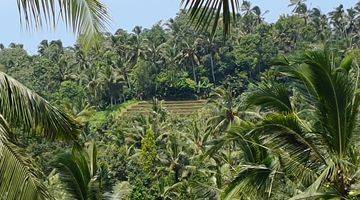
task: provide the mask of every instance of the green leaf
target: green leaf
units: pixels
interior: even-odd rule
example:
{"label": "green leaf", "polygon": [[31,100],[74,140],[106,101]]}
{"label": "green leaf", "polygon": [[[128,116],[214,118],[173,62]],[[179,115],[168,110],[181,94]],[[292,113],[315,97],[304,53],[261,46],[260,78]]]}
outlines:
{"label": "green leaf", "polygon": [[41,27],[45,24],[55,27],[58,19],[58,13],[59,11],[63,20],[70,29],[78,36],[83,36],[83,41],[86,46],[93,43],[99,37],[100,33],[106,31],[110,18],[106,7],[98,0],[58,0],[60,1],[52,0],[17,0],[18,8],[21,20],[24,20],[27,28],[37,28]]}
{"label": "green leaf", "polygon": [[4,73],[0,72],[0,114],[2,114],[6,120],[14,126],[20,127],[24,129],[24,131],[30,131],[34,130],[39,133],[44,134],[45,137],[49,139],[62,139],[72,141],[78,137],[79,131],[79,126],[71,117],[50,104],[44,99],[24,86],[14,79]]}
{"label": "green leaf", "polygon": [[20,148],[9,140],[8,136],[12,134],[6,122],[0,114],[0,198],[3,199],[13,200],[38,199],[52,199],[42,182],[41,178],[43,174],[32,165],[32,160],[28,159],[26,155],[22,152]]}
{"label": "green leaf", "polygon": [[349,72],[352,66],[353,62],[353,58],[350,56],[346,56],[348,57],[345,57],[342,61],[340,65],[340,68],[346,70],[344,71]]}
{"label": "green leaf", "polygon": [[226,35],[230,33],[231,22],[235,20],[240,7],[238,0],[181,0],[182,5],[185,9],[189,9],[190,18],[195,25],[196,29],[202,28],[207,30],[211,23],[213,23],[212,28],[212,34],[213,36],[218,26],[219,21],[222,20],[223,26],[223,30]]}

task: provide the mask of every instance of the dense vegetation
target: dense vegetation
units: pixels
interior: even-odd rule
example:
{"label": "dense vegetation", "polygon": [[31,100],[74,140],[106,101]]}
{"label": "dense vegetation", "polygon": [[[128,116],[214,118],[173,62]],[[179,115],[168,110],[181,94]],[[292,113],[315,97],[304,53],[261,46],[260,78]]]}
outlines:
{"label": "dense vegetation", "polygon": [[[29,175],[36,180],[27,184],[35,184],[43,194],[38,197],[62,199],[287,199],[357,199],[360,193],[359,160],[359,89],[360,69],[358,65],[360,38],[360,2],[349,9],[340,6],[326,15],[316,8],[309,8],[301,1],[292,4],[293,14],[281,16],[275,23],[267,23],[260,8],[245,0],[229,34],[224,37],[222,28],[207,32],[196,31],[188,25],[189,17],[181,11],[176,18],[160,22],[148,30],[137,26],[131,33],[120,29],[114,33],[105,33],[91,49],[81,41],[88,40],[80,37],[78,45],[65,48],[60,41],[41,41],[36,55],[29,55],[20,44],[12,44],[8,47],[0,46],[0,69],[49,101],[50,104],[5,74],[0,74],[0,86],[8,89],[0,93],[0,133],[4,133],[0,140],[2,145],[20,144],[26,150],[17,156],[33,158],[28,164],[39,170]],[[192,100],[207,99],[208,103],[204,108],[192,115],[181,116],[167,110],[160,100]],[[125,115],[127,109],[137,104],[142,100],[150,100],[153,104],[150,114],[136,116]],[[24,174],[22,170],[14,172],[19,176],[8,175],[9,187],[16,187]],[[0,190],[0,199],[16,199],[15,193],[6,193]],[[39,119],[40,110],[51,117],[50,121]],[[43,131],[48,139],[61,138],[65,141],[42,141]],[[11,164],[0,159],[0,169]],[[82,130],[78,139],[75,135],[76,128]],[[22,105],[29,105],[29,110],[22,110]],[[60,111],[50,105],[55,105],[66,113]],[[2,116],[11,124],[11,128]]]}

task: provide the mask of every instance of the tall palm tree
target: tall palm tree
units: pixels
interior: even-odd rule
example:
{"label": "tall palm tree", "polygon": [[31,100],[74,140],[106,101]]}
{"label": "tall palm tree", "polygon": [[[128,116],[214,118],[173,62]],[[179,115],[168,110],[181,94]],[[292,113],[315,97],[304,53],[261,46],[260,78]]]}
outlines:
{"label": "tall palm tree", "polygon": [[326,34],[329,27],[328,26],[328,20],[326,15],[321,13],[320,9],[316,8],[314,8],[310,10],[308,16],[309,14],[309,22],[312,26],[316,27],[316,31],[317,37],[318,37],[323,40],[324,39],[325,39],[324,35]]}
{"label": "tall palm tree", "polygon": [[192,70],[193,76],[193,80],[197,83],[198,83],[197,78],[196,67],[200,65],[200,59],[198,55],[197,48],[198,44],[196,42],[192,44],[190,42],[184,41],[184,47],[182,51],[179,56],[179,62],[184,64],[185,66],[189,66]]}
{"label": "tall palm tree", "polygon": [[296,12],[296,10],[297,10],[301,7],[303,7],[306,1],[307,0],[290,0],[290,4],[287,6],[292,7],[294,7],[292,11],[292,12]]}
{"label": "tall palm tree", "polygon": [[138,60],[142,55],[142,43],[141,38],[140,36],[143,30],[142,31],[142,27],[138,26],[135,26],[133,30],[133,33],[129,39],[129,43],[127,48],[130,50],[127,56],[127,61],[131,66],[132,67],[136,65],[138,61]]}
{"label": "tall palm tree", "polygon": [[335,10],[329,13],[330,23],[333,25],[334,29],[334,30],[338,36],[341,36],[346,37],[345,32],[345,27],[346,23],[344,6],[341,3],[339,6],[335,8]]}
{"label": "tall palm tree", "polygon": [[221,55],[219,55],[220,46],[221,46],[218,41],[215,41],[209,37],[204,36],[206,37],[201,37],[201,38],[197,40],[199,48],[200,46],[201,48],[202,54],[208,56],[210,60],[211,72],[212,78],[214,85],[216,82],[215,72],[216,58],[217,58]]}
{"label": "tall palm tree", "polygon": [[41,173],[32,165],[31,161],[21,150],[20,145],[16,139],[16,135],[12,132],[12,128],[20,128],[25,132],[33,132],[41,134],[45,138],[52,140],[57,139],[72,141],[76,139],[78,135],[78,125],[67,115],[51,105],[45,100],[6,74],[0,72],[0,195],[2,199],[46,199],[51,198],[45,187],[43,185],[41,179]]}
{"label": "tall palm tree", "polygon": [[298,14],[298,15],[304,19],[304,23],[306,27],[308,20],[308,12],[307,5],[304,3],[300,3],[300,5],[299,3],[294,11],[294,13]]}

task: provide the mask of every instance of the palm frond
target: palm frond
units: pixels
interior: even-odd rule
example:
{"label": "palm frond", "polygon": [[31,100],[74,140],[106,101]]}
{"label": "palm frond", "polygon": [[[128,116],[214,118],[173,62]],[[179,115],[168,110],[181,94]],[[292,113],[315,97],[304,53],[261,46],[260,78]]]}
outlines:
{"label": "palm frond", "polygon": [[320,139],[313,136],[315,135],[306,132],[306,130],[302,125],[297,117],[293,114],[284,115],[282,114],[274,114],[266,117],[261,124],[258,125],[253,131],[254,134],[259,134],[263,143],[262,144],[273,150],[272,152],[280,155],[283,166],[283,170],[291,177],[297,177],[293,181],[300,183],[306,187],[315,181],[317,176],[317,168],[322,166],[327,163],[323,154],[323,147],[318,143],[314,143]]}
{"label": "palm frond", "polygon": [[36,132],[43,133],[46,138],[51,139],[58,139],[73,140],[77,138],[78,134],[78,126],[73,119],[63,112],[54,107],[41,97],[27,88],[11,77],[1,72],[0,73],[0,112],[11,125],[20,127],[27,131],[35,130]]}
{"label": "palm frond", "polygon": [[[206,145],[210,146],[209,147],[205,154],[205,157],[209,156],[213,156],[217,153],[218,153],[221,148],[227,144],[234,142],[236,143],[249,142],[244,137],[250,133],[248,132],[251,132],[253,128],[253,124],[246,122],[242,121],[242,122],[228,130],[226,134],[221,137],[212,140],[207,143]],[[246,154],[247,156],[251,156],[251,154]],[[243,150],[247,149],[246,148],[245,146]]]}
{"label": "palm frond", "polygon": [[294,110],[290,100],[290,93],[285,85],[280,84],[276,83],[272,83],[270,84],[267,83],[263,84],[259,84],[255,91],[251,92],[250,92],[245,96],[244,103],[246,107],[253,106],[260,106],[266,109],[272,109],[279,112],[291,112]]}
{"label": "palm frond", "polygon": [[347,72],[349,72],[352,67],[353,63],[353,58],[350,56],[348,56],[344,58],[339,67]]}
{"label": "palm frond", "polygon": [[128,199],[132,191],[132,187],[130,183],[126,181],[125,181],[117,183],[113,188],[113,191],[111,195],[109,195],[109,199],[112,200],[117,200]]}
{"label": "palm frond", "polygon": [[89,168],[91,177],[95,176],[95,175],[97,171],[97,148],[95,142],[96,141],[93,141],[85,143],[86,158]]}
{"label": "palm frond", "polygon": [[334,190],[333,192],[323,192],[305,193],[301,194],[294,197],[289,200],[300,200],[317,199],[340,199],[341,195],[337,194]]}
{"label": "palm frond", "polygon": [[[341,156],[345,155],[348,150],[349,144],[351,140],[359,105],[358,98],[353,98],[357,96],[356,91],[356,81],[347,74],[335,67],[330,61],[330,56],[325,51],[308,51],[295,62],[299,63],[293,67],[284,68],[284,73],[302,82],[306,87],[309,93],[309,96],[315,107],[319,125],[321,125],[321,129],[322,135],[329,148],[334,150]],[[351,63],[346,57],[341,66],[345,66],[346,70],[350,69]]]}
{"label": "palm frond", "polygon": [[235,21],[236,15],[239,11],[240,5],[238,0],[182,0],[181,2],[184,8],[189,10],[190,18],[195,25],[196,29],[201,28],[207,29],[212,22],[212,34],[214,34],[218,26],[220,20],[222,19],[224,33],[227,34],[230,32],[231,22]]}
{"label": "palm frond", "polygon": [[19,147],[14,144],[9,140],[8,136],[12,134],[6,122],[0,114],[0,198],[3,199],[13,200],[18,199],[52,199],[52,198],[39,178],[43,175],[32,165],[30,160],[26,156],[20,149]]}
{"label": "palm frond", "polygon": [[46,24],[52,26],[56,26],[58,15],[57,17],[58,10],[62,18],[68,27],[72,29],[73,32],[79,36],[83,34],[85,42],[92,42],[97,37],[100,32],[104,32],[109,22],[109,15],[105,6],[98,0],[58,0],[60,1],[52,0],[17,0],[18,8],[21,20],[25,22],[27,28],[38,28]]}
{"label": "palm frond", "polygon": [[273,169],[265,166],[256,166],[248,165],[242,167],[242,170],[238,174],[236,178],[229,184],[222,195],[222,199],[232,199],[242,197],[254,197],[250,199],[256,199],[261,198],[261,194],[266,194],[272,186],[272,180],[274,173]]}
{"label": "palm frond", "polygon": [[74,147],[72,153],[66,153],[59,155],[53,163],[53,164],[60,173],[60,180],[65,184],[65,188],[74,199],[83,200],[87,199],[89,194],[89,184],[91,180],[91,175],[87,160],[86,155],[79,147]]}
{"label": "palm frond", "polygon": [[315,156],[317,160],[325,163],[325,159],[323,157],[321,153],[321,146],[313,144],[316,139],[312,134],[308,134],[302,124],[297,117],[293,114],[284,115],[276,114],[267,116],[263,121],[253,132],[259,132],[263,136],[263,140],[265,144],[270,145],[274,148],[278,148],[285,149],[294,156],[297,155],[303,159],[309,156]]}

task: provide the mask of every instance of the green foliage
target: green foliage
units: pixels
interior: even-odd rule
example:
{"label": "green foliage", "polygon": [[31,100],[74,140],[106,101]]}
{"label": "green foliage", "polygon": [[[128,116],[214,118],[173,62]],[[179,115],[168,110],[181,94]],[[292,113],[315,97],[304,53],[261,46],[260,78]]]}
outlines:
{"label": "green foliage", "polygon": [[[9,76],[1,72],[0,85],[2,89],[0,92],[1,105],[0,114],[0,154],[2,158],[0,161],[0,190],[3,198],[8,199],[22,199],[26,198],[41,199],[47,199],[51,197],[41,181],[41,174],[26,155],[20,148],[15,135],[11,129],[19,128],[24,132],[33,132],[43,134],[43,137],[53,140],[58,139],[73,141],[78,137],[78,126],[71,117],[54,107],[45,100]],[[10,128],[9,124],[13,125]]]}
{"label": "green foliage", "polygon": [[158,78],[157,79],[157,84],[162,86],[161,87],[158,91],[159,95],[159,96],[164,98],[169,97],[177,99],[186,99],[190,97],[196,93],[197,85],[196,87],[196,82],[189,78],[187,78],[187,74],[180,74],[170,70],[168,71],[160,74]]}
{"label": "green foliage", "polygon": [[[357,199],[360,193],[359,184],[358,110],[359,68],[359,24],[356,20],[360,9],[360,4],[346,10],[341,5],[327,15],[316,8],[309,9],[303,1],[290,1],[294,13],[282,16],[272,24],[265,22],[263,16],[266,12],[247,1],[243,1],[233,21],[235,25],[226,39],[218,28],[211,32],[197,32],[188,25],[188,17],[183,10],[173,19],[158,23],[148,29],[137,27],[131,32],[120,29],[113,34],[105,33],[94,48],[84,48],[80,41],[74,47],[63,47],[61,41],[41,41],[37,55],[28,55],[21,45],[13,44],[6,48],[0,45],[0,65],[2,69],[67,112],[58,110],[5,74],[0,77],[3,89],[0,93],[0,113],[5,119],[0,128],[0,153],[8,158],[0,161],[0,190],[9,199],[15,198],[18,190],[1,187],[7,183],[13,188],[22,183],[30,185],[29,194],[46,197],[87,199],[91,196],[96,199],[310,199],[338,198],[343,199]],[[72,153],[63,153],[72,144],[42,141],[41,134],[51,139],[62,138],[73,140],[77,137],[77,125],[72,118],[81,124],[82,133],[77,142],[96,141],[96,148],[79,148],[76,143]],[[191,10],[193,21],[198,24],[199,17],[210,17],[217,12],[198,7],[198,12]],[[53,163],[59,168],[56,172],[48,162],[53,158],[60,158]],[[191,100],[208,98],[208,103],[203,107],[205,100],[173,102],[179,100]],[[215,23],[219,19],[207,18],[204,22]],[[44,185],[40,170],[48,176]],[[220,11],[227,20],[231,13]],[[21,152],[18,144],[24,145],[25,151]],[[225,11],[230,5],[223,5]],[[33,161],[25,157],[32,156]],[[153,103],[146,103],[153,98]]]}
{"label": "green foliage", "polygon": [[46,25],[55,26],[59,17],[55,13],[60,12],[62,20],[70,27],[75,34],[84,37],[84,44],[93,44],[93,43],[99,35],[98,34],[106,29],[109,17],[106,7],[99,1],[95,0],[82,0],[57,2],[53,0],[47,1],[42,0],[34,2],[33,1],[24,0],[22,1],[17,1],[20,17],[26,23],[26,27],[34,28],[38,28],[46,24]]}
{"label": "green foliage", "polygon": [[141,165],[145,172],[149,173],[153,172],[155,162],[157,158],[156,144],[155,137],[154,133],[150,127],[147,131],[146,129],[145,137],[142,139],[141,144],[140,160]]}
{"label": "green foliage", "polygon": [[91,143],[86,143],[84,149],[82,149],[78,145],[73,148],[71,153],[60,154],[53,162],[54,165],[59,172],[60,176],[60,180],[64,183],[64,188],[69,194],[72,198],[81,200],[88,199],[100,199],[102,195],[100,192],[101,188],[101,182],[97,176],[97,150],[94,142],[89,142]]}

